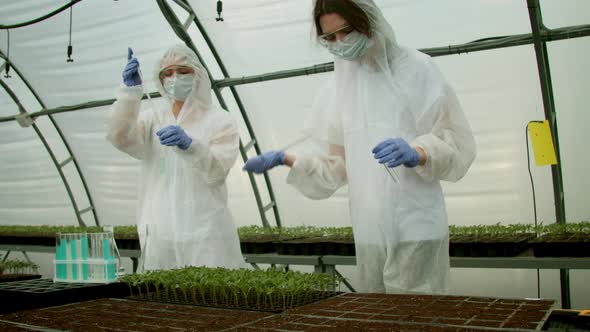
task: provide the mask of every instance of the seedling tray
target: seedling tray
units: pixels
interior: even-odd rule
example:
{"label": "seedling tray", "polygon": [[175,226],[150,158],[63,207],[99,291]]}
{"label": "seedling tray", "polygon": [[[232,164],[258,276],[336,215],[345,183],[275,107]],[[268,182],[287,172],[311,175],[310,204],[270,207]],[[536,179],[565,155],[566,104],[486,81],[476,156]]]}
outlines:
{"label": "seedling tray", "polygon": [[0,243],[7,245],[26,245],[47,246],[51,247],[55,246],[56,239],[55,235],[51,236],[45,234],[41,235],[30,234],[28,235],[0,235]]}
{"label": "seedling tray", "polygon": [[353,240],[330,240],[319,238],[316,239],[313,238],[309,239],[303,239],[283,241],[276,243],[277,253],[283,255],[330,255],[351,256],[355,256],[355,246]]}
{"label": "seedling tray", "polygon": [[240,242],[241,250],[243,254],[256,254],[273,253],[277,251],[274,240],[258,240],[260,241],[252,240],[244,240]]}
{"label": "seedling tray", "polygon": [[[0,243],[7,245],[29,245],[51,247],[55,247],[56,241],[55,235],[50,236],[48,235],[0,235]],[[115,241],[119,250],[124,249],[135,250],[139,250],[140,248],[139,240],[136,238],[119,238],[115,237]]]}
{"label": "seedling tray", "polygon": [[37,332],[46,329],[55,329],[73,331],[160,331],[164,332],[175,331],[221,331],[253,322],[272,315],[272,313],[238,310],[232,310],[181,305],[144,302],[125,299],[99,299],[90,301],[4,315],[0,316],[0,329],[4,331],[15,327],[19,324],[26,324],[37,327]]}
{"label": "seedling tray", "polygon": [[513,257],[518,255],[525,251],[529,248],[529,240],[535,236],[531,234],[529,235],[503,236],[501,237],[485,237],[463,236],[451,236],[450,241],[449,252],[450,256],[459,257]]}
{"label": "seedling tray", "polygon": [[[139,294],[132,294],[128,299],[153,302],[203,306],[209,307],[233,309],[261,311],[270,312],[278,312],[312,303],[340,294],[339,292],[322,291],[308,292],[304,294],[284,297],[279,294],[268,294],[258,297],[254,294],[247,297],[238,297],[237,299],[226,301],[221,300],[214,294],[210,292],[192,294],[189,290],[186,294],[178,289],[174,291],[168,292],[161,290],[157,292],[152,288],[151,292]],[[227,291],[232,292],[229,288]]]}
{"label": "seedling tray", "polygon": [[39,279],[43,276],[40,275],[28,274],[0,274],[0,283],[7,282],[22,281],[26,280]]}
{"label": "seedling tray", "polygon": [[106,297],[123,297],[129,295],[129,288],[125,283],[99,284],[63,283],[55,283],[50,279],[36,279],[31,280],[0,283],[0,313],[7,313],[27,309],[48,307],[62,304],[71,303]]}
{"label": "seedling tray", "polygon": [[136,301],[124,299],[103,299],[11,314],[1,315],[0,322],[9,326],[24,324],[35,326],[40,330],[49,328],[76,331],[101,330],[169,331],[320,331],[324,332],[357,331],[458,331],[462,332],[491,331],[538,331],[544,325],[554,301],[537,301],[471,297],[368,294],[354,294],[348,293],[276,314],[271,313]]}
{"label": "seedling tray", "polygon": [[590,331],[590,310],[579,311],[575,310],[554,310],[550,315],[543,327],[543,331],[566,331],[573,332],[586,331]]}
{"label": "seedling tray", "polygon": [[299,308],[286,311],[287,317],[274,316],[251,325],[252,327],[273,329],[279,328],[286,331],[308,330],[312,331],[353,331],[357,330],[384,331],[524,331],[539,330],[544,323],[554,302],[553,301],[451,296],[372,294],[347,293],[339,296]]}
{"label": "seedling tray", "polygon": [[560,235],[549,234],[541,236],[531,242],[535,257],[590,257],[590,235],[585,234],[583,235]]}

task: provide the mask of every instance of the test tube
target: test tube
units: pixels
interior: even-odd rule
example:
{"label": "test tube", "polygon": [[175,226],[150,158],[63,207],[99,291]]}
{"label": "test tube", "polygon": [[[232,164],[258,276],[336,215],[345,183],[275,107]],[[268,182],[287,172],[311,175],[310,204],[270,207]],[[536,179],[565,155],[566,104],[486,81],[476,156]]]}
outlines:
{"label": "test tube", "polygon": [[397,174],[397,173],[394,168],[391,168],[389,167],[385,164],[383,164],[383,165],[389,174],[392,179],[395,183],[399,183],[399,177]]}
{"label": "test tube", "polygon": [[89,259],[90,263],[89,270],[90,268],[90,278],[91,280],[95,280],[97,279],[96,272],[96,266],[95,262],[96,258],[96,233],[91,233],[90,235],[89,233],[90,245],[90,255]]}
{"label": "test tube", "polygon": [[115,262],[113,254],[111,249],[111,245],[112,233],[105,233],[104,235],[103,241],[104,259],[106,263],[107,280],[115,280],[116,276],[115,266]]}
{"label": "test tube", "polygon": [[82,233],[80,241],[81,249],[82,271],[82,279],[84,280],[88,280],[89,275],[88,266],[88,237],[86,233]]}
{"label": "test tube", "polygon": [[64,277],[64,279],[69,280],[71,279],[72,272],[71,271],[71,247],[70,234],[64,234],[65,250],[65,256],[66,258],[64,262],[65,264],[66,269],[66,273]]}
{"label": "test tube", "polygon": [[102,267],[99,263],[102,259],[102,254],[100,246],[100,242],[99,242],[101,234],[99,233],[94,233],[93,236],[93,240],[94,244],[93,248],[94,254],[93,256],[94,260],[93,269],[94,267],[94,279],[97,280],[102,279]]}
{"label": "test tube", "polygon": [[104,233],[98,233],[97,236],[97,254],[100,259],[99,260],[100,264],[97,264],[97,267],[98,277],[101,281],[106,279],[106,265],[105,260],[107,256],[105,252],[104,241]]}
{"label": "test tube", "polygon": [[79,243],[77,234],[71,234],[70,245],[71,256],[70,260],[72,275],[72,280],[78,280],[79,276],[79,267],[78,260],[79,254],[78,256]]}
{"label": "test tube", "polygon": [[61,233],[56,233],[56,241],[57,245],[56,250],[56,278],[62,280],[67,277],[66,262],[65,264],[66,256],[66,243],[65,239]]}

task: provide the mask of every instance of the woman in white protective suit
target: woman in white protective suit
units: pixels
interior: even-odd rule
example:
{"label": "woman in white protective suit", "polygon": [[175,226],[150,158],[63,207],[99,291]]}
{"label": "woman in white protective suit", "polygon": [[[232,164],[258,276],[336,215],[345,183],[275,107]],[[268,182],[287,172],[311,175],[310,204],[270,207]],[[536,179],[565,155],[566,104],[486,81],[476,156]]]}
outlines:
{"label": "woman in white protective suit", "polygon": [[163,98],[151,103],[152,108],[140,112],[140,102],[143,92],[138,62],[129,48],[127,65],[123,73],[124,84],[120,86],[108,120],[108,140],[118,149],[141,161],[141,173],[137,215],[137,222],[143,258],[143,268],[147,270],[179,268],[185,266],[202,266],[236,268],[245,267],[236,228],[227,205],[227,192],[225,180],[238,155],[239,141],[237,126],[230,114],[213,106],[211,100],[211,84],[206,71],[193,51],[184,45],[169,48],[155,66],[154,81]]}
{"label": "woman in white protective suit", "polygon": [[349,204],[355,242],[360,285],[356,289],[363,292],[410,293],[440,294],[448,292],[450,265],[448,251],[448,228],[446,211],[440,180],[457,181],[465,175],[475,157],[476,147],[471,130],[454,92],[430,57],[418,51],[400,46],[396,43],[393,30],[372,0],[315,0],[313,16],[319,42],[335,55],[333,80],[320,94],[314,109],[314,118],[309,128],[311,137],[327,146],[326,153],[292,155],[281,151],[270,151],[248,160],[244,170],[260,173],[278,165],[291,166],[287,181],[312,200],[327,198],[343,185],[349,184]]}

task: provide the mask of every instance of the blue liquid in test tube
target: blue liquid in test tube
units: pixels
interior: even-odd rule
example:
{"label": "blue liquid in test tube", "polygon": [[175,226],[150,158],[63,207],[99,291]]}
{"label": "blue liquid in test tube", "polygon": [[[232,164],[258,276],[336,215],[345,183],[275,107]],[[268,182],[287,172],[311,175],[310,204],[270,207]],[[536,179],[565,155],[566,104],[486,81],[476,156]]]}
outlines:
{"label": "blue liquid in test tube", "polygon": [[67,276],[67,268],[64,261],[66,260],[66,242],[63,238],[59,238],[58,240],[58,244],[56,250],[56,275],[57,279],[65,279]]}
{"label": "blue liquid in test tube", "polygon": [[77,280],[79,279],[78,272],[78,265],[79,265],[77,261],[78,257],[77,256],[77,245],[78,239],[74,238],[73,238],[69,241],[71,252],[71,258],[72,278],[73,280]]}
{"label": "blue liquid in test tube", "polygon": [[104,259],[107,265],[107,280],[115,280],[116,277],[115,272],[115,267],[114,258],[110,250],[110,243],[109,239],[103,239],[103,245]]}

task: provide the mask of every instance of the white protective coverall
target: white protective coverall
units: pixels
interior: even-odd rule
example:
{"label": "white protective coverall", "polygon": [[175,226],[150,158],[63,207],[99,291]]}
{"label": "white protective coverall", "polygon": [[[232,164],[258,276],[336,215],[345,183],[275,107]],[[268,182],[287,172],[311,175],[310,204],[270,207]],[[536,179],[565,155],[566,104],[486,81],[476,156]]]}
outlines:
{"label": "white protective coverall", "polygon": [[[211,83],[206,71],[193,51],[182,44],[169,49],[155,66],[154,81],[158,90],[164,97],[154,101],[151,105],[157,109],[140,110],[140,102],[142,95],[142,86],[120,86],[109,117],[107,139],[118,149],[141,161],[141,170],[137,214],[137,223],[143,257],[143,268],[147,270],[179,268],[185,266],[200,266],[238,268],[246,266],[241,252],[237,230],[227,204],[227,191],[225,180],[238,155],[239,137],[235,121],[230,114],[213,106],[211,100]],[[186,99],[177,119],[172,112],[172,99],[166,95],[158,75],[165,68],[172,65],[188,66],[194,69],[195,77],[192,90]],[[160,144],[156,131],[170,125],[178,125],[193,139],[190,147],[185,150]]]}
{"label": "white protective coverall", "polygon": [[[440,180],[457,181],[465,175],[475,157],[476,147],[473,135],[455,94],[431,58],[418,51],[402,47],[396,43],[393,30],[372,0],[353,0],[368,16],[371,26],[371,48],[357,60],[349,61],[336,57],[333,79],[321,93],[314,107],[313,119],[307,129],[312,138],[330,148],[326,154],[298,155],[286,181],[313,200],[327,198],[343,185],[349,184],[349,205],[356,249],[356,255],[360,284],[357,291],[368,292],[441,294],[448,292],[449,265],[447,216]],[[404,138],[411,146],[423,148],[427,155],[426,165],[411,168],[399,167],[394,169],[399,177],[399,183],[394,181],[385,168],[373,156],[372,149],[386,138]]]}

